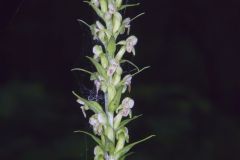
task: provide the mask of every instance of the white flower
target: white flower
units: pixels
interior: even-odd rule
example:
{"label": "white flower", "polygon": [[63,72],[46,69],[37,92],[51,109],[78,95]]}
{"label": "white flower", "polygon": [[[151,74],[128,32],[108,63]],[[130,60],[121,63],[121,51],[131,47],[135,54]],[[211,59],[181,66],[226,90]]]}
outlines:
{"label": "white flower", "polygon": [[133,55],[135,55],[135,50],[134,46],[136,45],[138,40],[137,37],[133,36],[129,36],[131,37],[127,38],[126,43],[126,51],[130,53],[131,53],[132,51]]}
{"label": "white flower", "polygon": [[93,39],[95,40],[98,39],[103,40],[105,36],[105,27],[98,21],[97,20],[95,25],[94,23],[91,27],[91,30],[93,35]]}
{"label": "white flower", "polygon": [[110,62],[110,65],[107,71],[108,76],[112,76],[115,72],[117,69],[119,65],[113,58]]}
{"label": "white flower", "polygon": [[89,122],[91,126],[92,124],[93,129],[95,134],[100,135],[101,135],[103,131],[103,127],[101,123],[100,123],[98,119],[98,115],[97,114],[93,115],[91,118],[90,116]]}
{"label": "white flower", "polygon": [[102,53],[103,53],[102,47],[98,45],[96,45],[92,48],[94,49],[92,50],[94,54],[94,59],[97,59],[101,54]]}
{"label": "white flower", "polygon": [[121,106],[122,110],[121,109],[120,113],[123,117],[127,117],[129,114],[131,117],[131,109],[133,108],[134,104],[134,100],[128,97],[127,97],[123,99]]}

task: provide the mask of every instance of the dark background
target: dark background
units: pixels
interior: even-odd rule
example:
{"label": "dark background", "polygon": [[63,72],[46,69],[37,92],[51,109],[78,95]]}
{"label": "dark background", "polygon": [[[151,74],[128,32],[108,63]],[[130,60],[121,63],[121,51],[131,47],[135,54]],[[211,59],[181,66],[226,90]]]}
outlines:
{"label": "dark background", "polygon": [[[146,15],[133,22],[131,32],[139,38],[136,57],[130,59],[140,66],[151,65],[151,69],[134,78],[131,95],[136,101],[135,114],[144,114],[144,118],[141,118],[129,125],[131,140],[133,141],[154,133],[157,137],[134,148],[135,154],[128,159],[138,160],[240,160],[240,101],[239,48],[240,26],[240,1],[236,0],[221,1],[205,0],[145,0],[140,7],[125,10],[125,16],[134,16],[141,12],[146,11]],[[74,67],[85,67],[89,69],[93,69],[83,56],[92,55],[91,47],[94,43],[88,30],[84,25],[79,25],[76,19],[81,18],[91,24],[96,20],[96,16],[90,7],[78,0],[2,0],[0,6],[0,160],[92,160],[93,141],[86,136],[73,133],[74,130],[82,129],[91,131],[87,121],[83,117],[78,105],[71,93],[73,89],[86,97],[94,95],[93,88],[88,81],[87,75],[69,71]]]}

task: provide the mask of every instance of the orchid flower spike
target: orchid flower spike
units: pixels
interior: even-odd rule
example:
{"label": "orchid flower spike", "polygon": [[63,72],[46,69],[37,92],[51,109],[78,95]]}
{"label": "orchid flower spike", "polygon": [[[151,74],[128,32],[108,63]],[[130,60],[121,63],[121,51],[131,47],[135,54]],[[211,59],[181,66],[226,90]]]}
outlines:
{"label": "orchid flower spike", "polygon": [[[139,5],[139,3],[135,4],[123,4],[123,0],[84,0],[96,13],[99,17],[99,20],[97,20],[91,25],[80,19],[77,20],[90,28],[94,40],[97,40],[97,44],[94,45],[92,49],[92,56],[88,58],[96,69],[93,72],[83,68],[76,68],[75,70],[81,71],[90,75],[90,79],[93,83],[93,86],[96,90],[96,97],[101,89],[104,98],[104,101],[86,99],[79,96],[74,92],[73,93],[76,97],[85,118],[87,117],[86,110],[92,111],[93,113],[89,119],[89,123],[93,131],[93,134],[83,131],[79,131],[88,135],[97,143],[94,149],[94,160],[124,160],[128,155],[128,151],[137,144],[146,140],[152,137],[152,135],[142,140],[128,144],[129,142],[129,136],[127,124],[139,116],[132,117],[132,110],[135,103],[133,99],[129,97],[123,97],[126,90],[131,91],[132,77],[146,69],[146,67],[140,70],[135,64],[124,57],[125,53],[129,53],[136,54],[135,47],[138,41],[137,37],[133,35],[129,35],[132,21],[144,14],[142,13],[133,18],[125,17],[122,11],[129,7],[133,7]],[[132,74],[127,74],[122,64],[127,63],[137,68],[137,72]],[[126,34],[128,38],[124,39],[120,39],[119,35]]]}

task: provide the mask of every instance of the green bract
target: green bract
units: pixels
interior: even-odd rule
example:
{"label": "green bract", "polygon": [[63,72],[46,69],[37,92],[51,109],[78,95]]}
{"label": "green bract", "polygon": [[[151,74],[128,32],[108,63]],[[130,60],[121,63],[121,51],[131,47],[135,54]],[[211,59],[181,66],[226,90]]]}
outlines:
{"label": "green bract", "polygon": [[[92,52],[92,56],[86,56],[96,69],[93,73],[81,68],[74,68],[72,71],[81,71],[90,75],[90,80],[94,83],[97,95],[101,91],[104,95],[104,106],[102,106],[96,101],[88,100],[73,92],[77,99],[77,101],[81,106],[84,117],[89,117],[89,121],[90,125],[93,129],[93,134],[82,131],[75,131],[89,135],[97,144],[94,150],[94,160],[123,160],[130,155],[129,150],[137,144],[146,140],[154,136],[150,136],[142,140],[129,144],[129,137],[128,130],[126,126],[128,123],[138,118],[140,116],[132,116],[132,109],[134,106],[134,100],[131,98],[123,95],[127,89],[131,92],[131,82],[133,77],[149,67],[145,67],[140,69],[132,62],[126,59],[124,55],[129,54],[135,55],[136,53],[135,47],[137,44],[138,40],[136,36],[130,34],[130,22],[144,14],[145,13],[140,14],[134,18],[124,17],[121,15],[121,11],[129,7],[133,7],[140,4],[130,4],[124,5],[122,0],[90,0],[84,2],[90,5],[100,18],[100,20],[96,20],[91,26],[82,20],[77,20],[80,22],[85,24],[91,31],[94,40],[100,41],[101,43],[93,46]],[[134,67],[137,72],[129,74],[124,74],[122,67],[122,63],[127,63]],[[125,39],[120,41],[117,37],[121,34],[125,34],[129,36]],[[92,111],[92,115],[88,116],[85,111]]]}

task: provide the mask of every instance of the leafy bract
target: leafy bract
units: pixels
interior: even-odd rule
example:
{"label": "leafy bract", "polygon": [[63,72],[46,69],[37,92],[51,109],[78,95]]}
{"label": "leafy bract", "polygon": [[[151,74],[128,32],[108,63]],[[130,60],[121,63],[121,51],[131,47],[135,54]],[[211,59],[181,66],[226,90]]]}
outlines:
{"label": "leafy bract", "polygon": [[136,145],[145,141],[155,136],[156,135],[152,135],[148,137],[138,141],[130,144],[125,147],[119,151],[114,154],[116,158],[117,159],[118,159],[123,156]]}
{"label": "leafy bract", "polygon": [[78,95],[73,91],[72,93],[79,99],[84,102],[84,104],[88,106],[90,110],[91,109],[94,113],[98,114],[96,113],[102,113],[103,111],[103,110],[100,104],[94,101],[89,101],[83,98]]}

